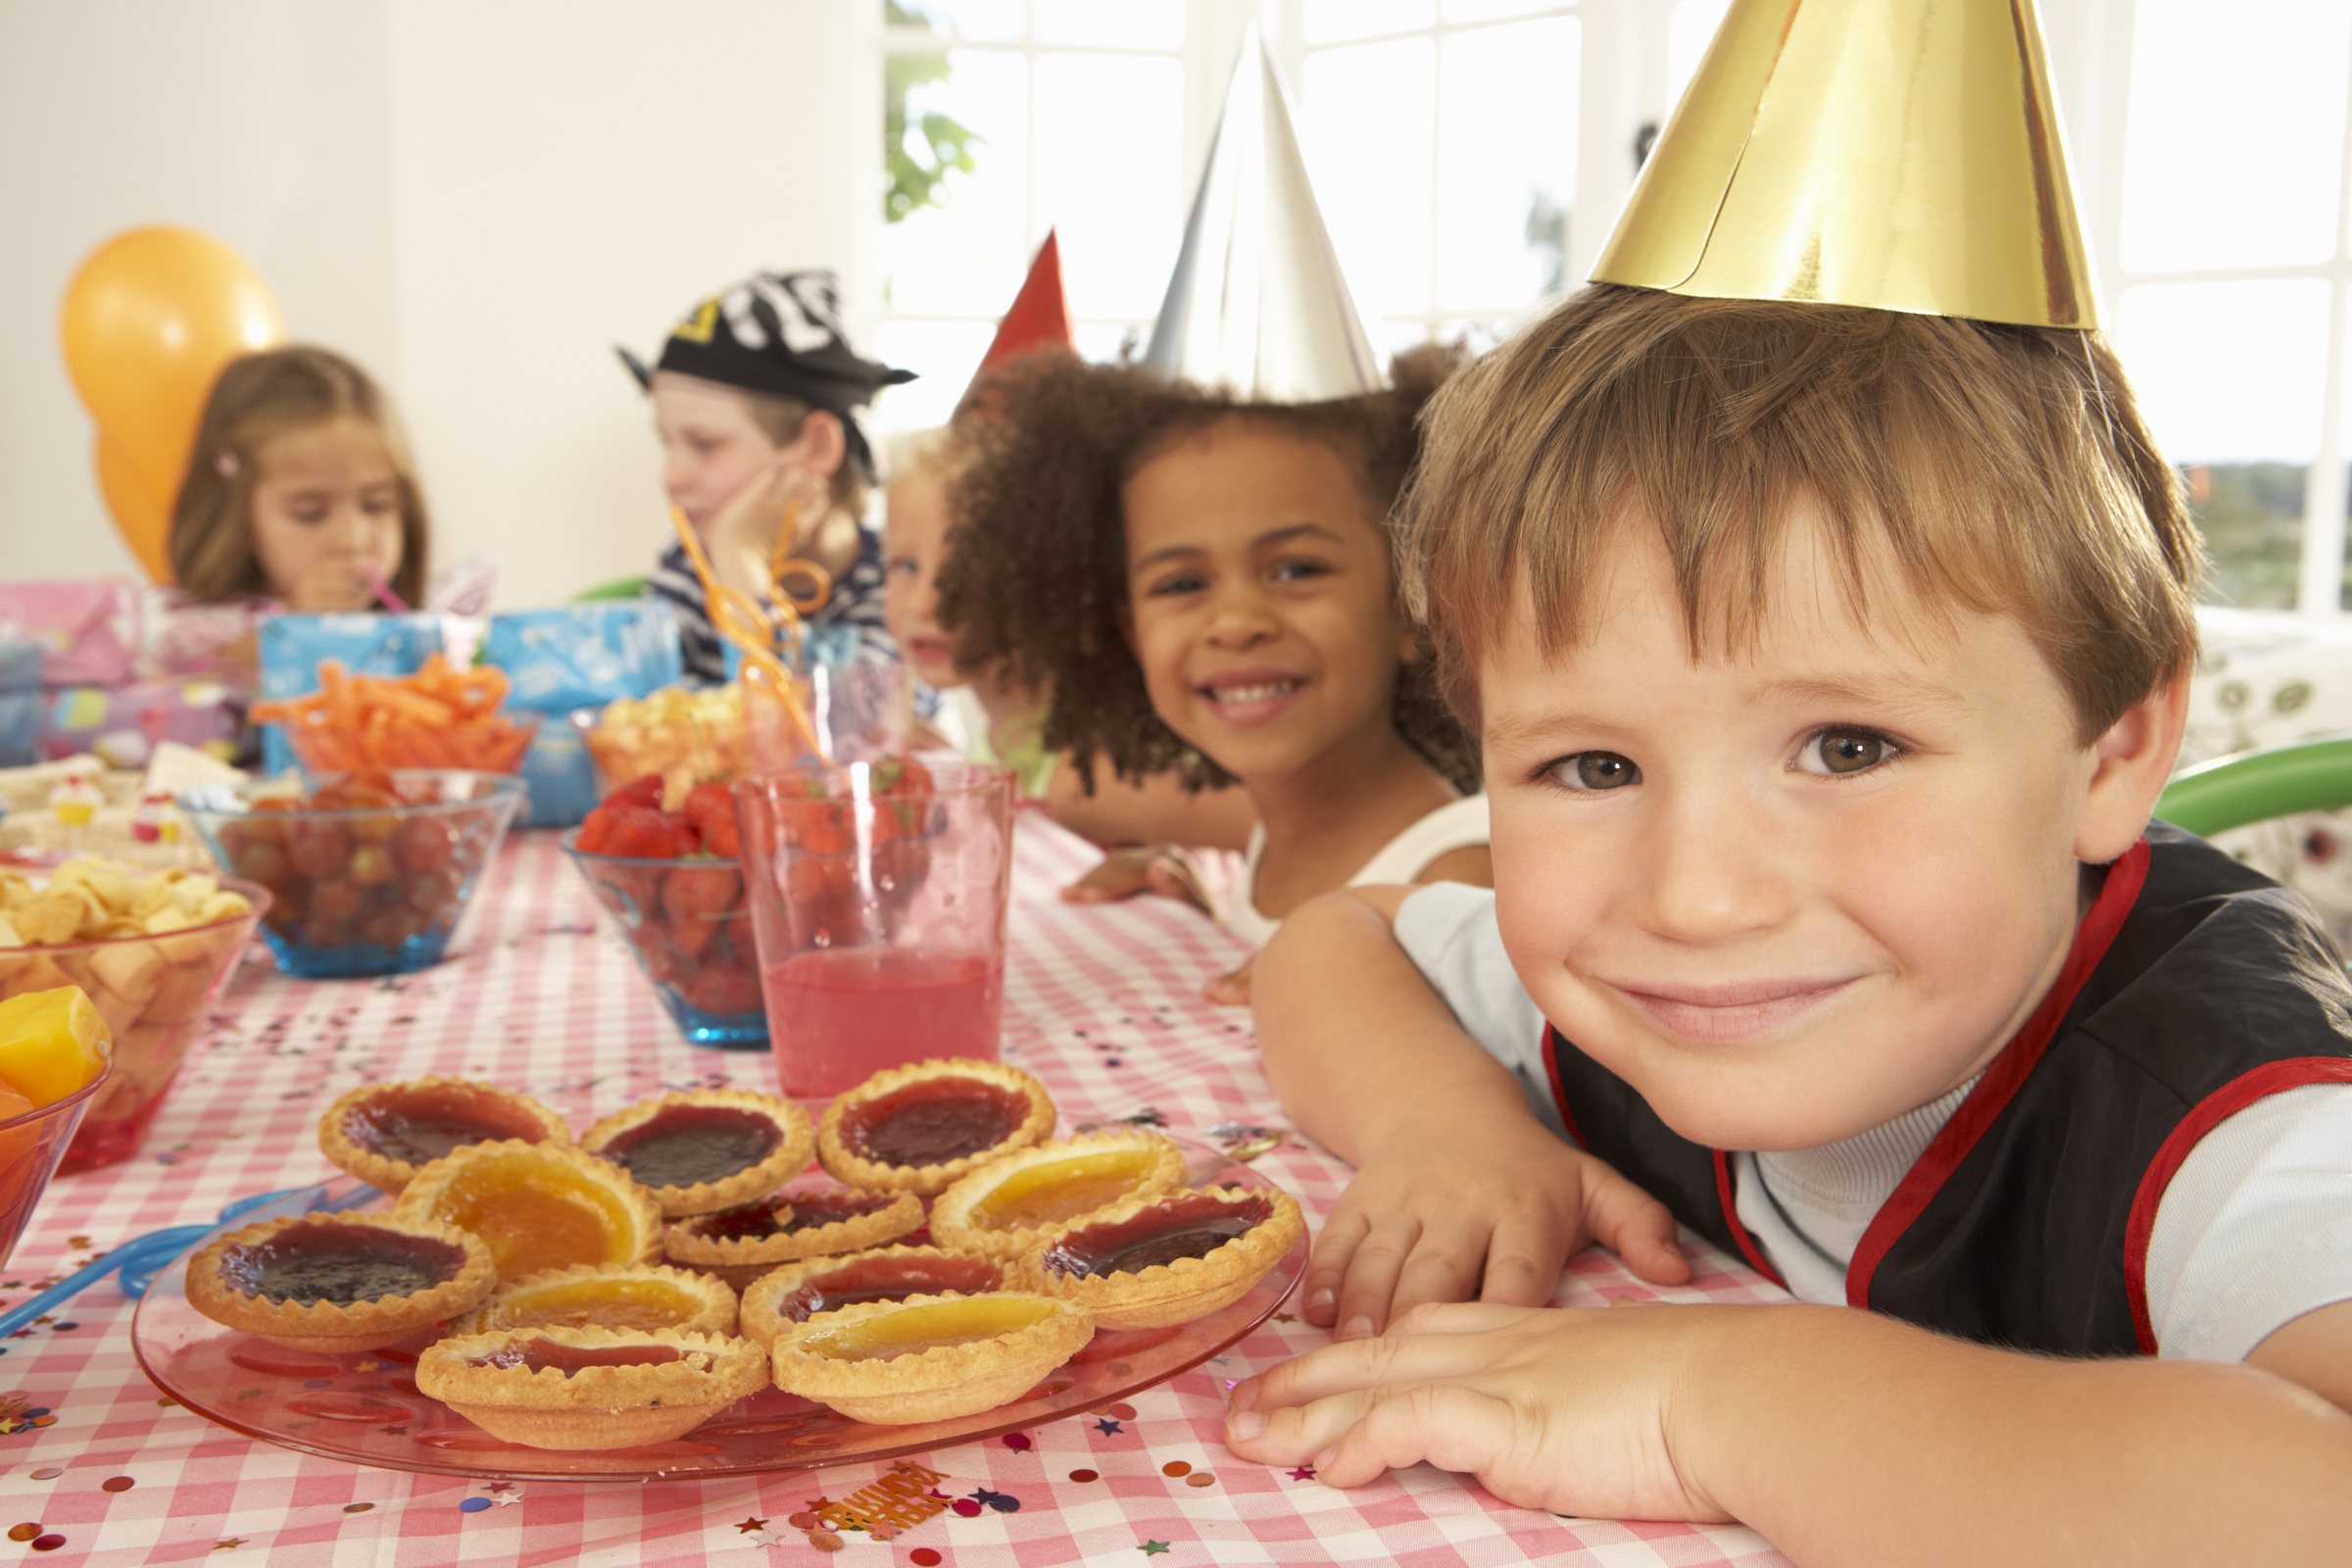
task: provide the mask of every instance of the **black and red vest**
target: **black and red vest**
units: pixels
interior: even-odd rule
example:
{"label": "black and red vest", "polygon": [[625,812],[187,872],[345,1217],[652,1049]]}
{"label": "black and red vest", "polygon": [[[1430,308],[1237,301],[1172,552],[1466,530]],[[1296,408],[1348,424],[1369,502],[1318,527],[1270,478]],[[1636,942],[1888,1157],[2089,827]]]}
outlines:
{"label": "black and red vest", "polygon": [[[2194,837],[2160,823],[2112,867],[2079,928],[2057,983],[1912,1166],[1867,1230],[1847,1269],[1847,1301],[1972,1341],[2056,1354],[2154,1353],[2143,1273],[2157,1203],[2196,1141],[2226,1117],[2266,1096],[2309,1083],[2352,1081],[2352,988],[2319,921],[2300,899]],[[1563,1121],[1576,1142],[1664,1201],[1685,1225],[1777,1280],[1754,1238],[1737,1218],[1731,1157],[1674,1134],[1628,1085],[1550,1031],[1544,1051]]]}

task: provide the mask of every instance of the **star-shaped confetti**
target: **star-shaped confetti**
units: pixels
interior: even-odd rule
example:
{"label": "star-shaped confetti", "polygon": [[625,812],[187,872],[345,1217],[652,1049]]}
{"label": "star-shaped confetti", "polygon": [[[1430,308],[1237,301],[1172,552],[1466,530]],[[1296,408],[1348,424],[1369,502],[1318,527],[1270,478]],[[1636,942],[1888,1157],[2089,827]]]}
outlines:
{"label": "star-shaped confetti", "polygon": [[969,1495],[971,1500],[1000,1511],[1018,1511],[1019,1502],[1010,1495],[982,1487]]}
{"label": "star-shaped confetti", "polygon": [[1311,1465],[1293,1467],[1289,1472],[1291,1478],[1295,1480],[1311,1480],[1316,1478],[1316,1469]]}
{"label": "star-shaped confetti", "polygon": [[739,1533],[749,1535],[759,1533],[764,1529],[767,1523],[766,1518],[755,1517],[748,1517],[736,1526]]}
{"label": "star-shaped confetti", "polygon": [[1165,1554],[1171,1549],[1168,1543],[1156,1540],[1148,1540],[1140,1544],[1138,1550],[1147,1555]]}
{"label": "star-shaped confetti", "polygon": [[211,1549],[218,1551],[237,1548],[242,1546],[245,1543],[244,1538],[227,1538],[216,1541]]}
{"label": "star-shaped confetti", "polygon": [[497,1506],[502,1507],[515,1504],[522,1500],[519,1494],[510,1492],[493,1495],[488,1499]]}
{"label": "star-shaped confetti", "polygon": [[1122,1424],[1116,1420],[1108,1418],[1098,1419],[1095,1424],[1098,1430],[1105,1436],[1120,1434],[1123,1430]]}
{"label": "star-shaped confetti", "polygon": [[362,1357],[354,1363],[355,1370],[362,1373],[368,1373],[380,1370],[384,1363],[372,1357]]}

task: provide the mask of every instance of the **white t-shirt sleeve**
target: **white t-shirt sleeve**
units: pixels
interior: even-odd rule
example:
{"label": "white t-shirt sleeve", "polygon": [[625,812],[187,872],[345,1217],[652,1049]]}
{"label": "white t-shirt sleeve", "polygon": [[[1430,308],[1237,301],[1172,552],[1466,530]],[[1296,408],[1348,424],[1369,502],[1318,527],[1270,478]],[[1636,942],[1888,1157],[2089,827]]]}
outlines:
{"label": "white t-shirt sleeve", "polygon": [[2176,1172],[2157,1207],[2145,1265],[2148,1311],[2162,1356],[2239,1362],[2274,1330],[2310,1311],[2352,1298],[2352,1084],[2319,1084],[2265,1097],[2222,1122],[2201,1138]]}
{"label": "white t-shirt sleeve", "polygon": [[1565,1138],[1542,1054],[1544,1019],[1518,980],[1499,938],[1493,891],[1452,883],[1433,883],[1414,892],[1400,904],[1394,927],[1396,940],[1472,1038],[1516,1076],[1533,1111],[1551,1130]]}

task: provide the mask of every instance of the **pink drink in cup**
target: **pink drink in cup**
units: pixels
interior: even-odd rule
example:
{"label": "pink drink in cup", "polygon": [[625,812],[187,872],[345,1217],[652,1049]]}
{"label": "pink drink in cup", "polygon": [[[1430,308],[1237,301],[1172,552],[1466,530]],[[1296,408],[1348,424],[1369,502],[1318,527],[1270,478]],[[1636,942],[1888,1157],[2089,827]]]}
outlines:
{"label": "pink drink in cup", "polygon": [[885,760],[791,769],[737,784],[743,826],[745,880],[758,942],[771,1044],[782,1093],[797,1098],[831,1097],[885,1067],[940,1056],[999,1056],[1012,798],[1009,773],[955,760],[908,764]]}

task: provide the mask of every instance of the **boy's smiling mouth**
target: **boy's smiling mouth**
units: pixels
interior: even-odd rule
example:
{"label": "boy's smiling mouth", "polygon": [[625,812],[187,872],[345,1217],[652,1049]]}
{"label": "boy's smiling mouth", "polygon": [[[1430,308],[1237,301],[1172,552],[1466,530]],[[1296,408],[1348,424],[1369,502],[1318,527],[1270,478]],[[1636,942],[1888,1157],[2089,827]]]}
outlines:
{"label": "boy's smiling mouth", "polygon": [[1783,977],[1700,985],[1648,982],[1599,982],[1605,989],[1615,992],[1664,1031],[1682,1039],[1703,1043],[1727,1043],[1748,1040],[1775,1032],[1843,993],[1857,976],[1826,978]]}
{"label": "boy's smiling mouth", "polygon": [[1212,674],[1197,684],[1195,689],[1226,722],[1248,725],[1262,722],[1281,712],[1309,682],[1306,677],[1267,668],[1244,668]]}

